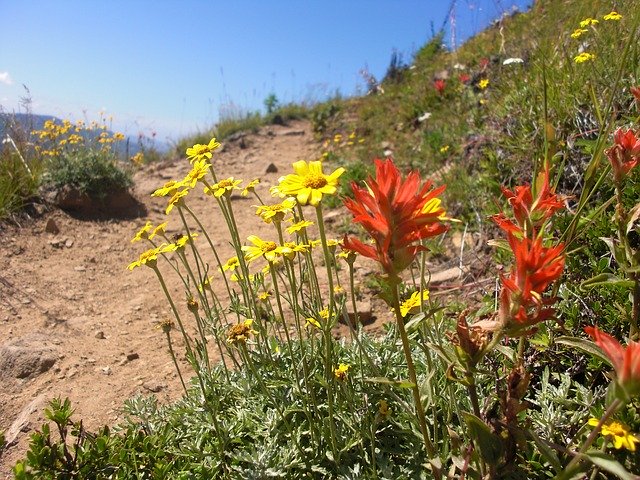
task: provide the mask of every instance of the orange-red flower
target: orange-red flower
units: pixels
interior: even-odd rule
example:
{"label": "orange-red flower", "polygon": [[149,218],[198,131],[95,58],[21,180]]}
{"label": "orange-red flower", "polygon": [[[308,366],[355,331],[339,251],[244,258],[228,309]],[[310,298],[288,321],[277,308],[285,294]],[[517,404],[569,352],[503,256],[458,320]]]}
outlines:
{"label": "orange-red flower", "polygon": [[344,247],[378,261],[388,275],[392,278],[411,264],[418,252],[423,251],[424,247],[416,243],[422,239],[432,237],[444,232],[449,228],[442,223],[445,218],[445,210],[440,206],[441,202],[437,196],[444,190],[445,186],[432,189],[432,181],[427,181],[421,185],[420,173],[413,171],[403,179],[399,171],[391,159],[383,160],[375,159],[376,177],[367,179],[367,190],[352,182],[354,198],[345,200],[345,206],[354,214],[354,222],[361,224],[373,239],[373,245],[367,245],[352,237],[345,237]]}
{"label": "orange-red flower", "polygon": [[639,86],[631,87],[630,86],[630,91],[634,97],[637,103],[638,102],[640,105],[640,84]]}
{"label": "orange-red flower", "polygon": [[628,397],[636,396],[640,394],[640,342],[630,341],[625,349],[618,341],[607,333],[603,332],[596,327],[585,327],[585,332],[591,336],[611,361],[616,373],[617,383]]}
{"label": "orange-red flower", "polygon": [[[531,185],[520,186],[516,186],[513,191],[506,188],[502,187],[503,194],[507,199],[513,210],[519,229],[524,229],[529,225],[533,227],[538,227],[551,217],[555,211],[564,207],[562,200],[552,189],[549,182],[549,170],[547,167],[544,171],[540,172],[536,181],[536,195],[534,199]],[[498,214],[492,218],[501,228],[507,232],[518,230],[516,226],[502,214]]]}
{"label": "orange-red flower", "polygon": [[443,94],[446,87],[446,83],[445,80],[441,79],[437,79],[433,82],[433,86],[440,96],[441,95]]}
{"label": "orange-red flower", "polygon": [[611,163],[615,182],[618,183],[627,175],[629,171],[637,165],[640,160],[640,140],[631,129],[626,129],[618,128],[614,134],[614,145],[605,152]]}

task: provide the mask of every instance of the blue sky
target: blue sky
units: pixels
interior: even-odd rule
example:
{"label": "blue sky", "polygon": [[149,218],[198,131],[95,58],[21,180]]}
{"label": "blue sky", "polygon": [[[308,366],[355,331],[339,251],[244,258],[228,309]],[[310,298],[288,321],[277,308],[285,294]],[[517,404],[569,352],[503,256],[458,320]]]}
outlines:
{"label": "blue sky", "polygon": [[[263,109],[263,100],[273,91],[281,103],[322,100],[336,92],[350,96],[365,88],[359,71],[365,67],[378,78],[383,77],[394,49],[407,61],[444,23],[451,4],[448,0],[231,0],[223,1],[179,0],[0,0],[0,104],[5,111],[18,111],[20,98],[25,95],[24,85],[30,89],[34,112],[78,120],[97,120],[101,111],[113,118],[113,128],[131,135],[156,131],[159,139],[175,140],[187,134],[210,127],[224,112],[236,113]],[[462,0],[456,2],[456,36],[458,42],[486,26],[492,20],[515,5],[524,11],[531,0]]]}

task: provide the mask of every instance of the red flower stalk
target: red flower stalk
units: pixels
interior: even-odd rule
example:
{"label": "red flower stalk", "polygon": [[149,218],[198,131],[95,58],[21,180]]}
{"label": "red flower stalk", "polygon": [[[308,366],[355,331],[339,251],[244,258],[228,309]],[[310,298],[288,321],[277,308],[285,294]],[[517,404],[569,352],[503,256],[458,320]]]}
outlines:
{"label": "red flower stalk", "polygon": [[630,341],[626,348],[621,346],[617,340],[608,334],[600,330],[596,327],[585,327],[585,332],[593,338],[597,344],[611,361],[616,373],[617,382],[624,392],[626,398],[621,398],[626,401],[631,397],[636,396],[640,394],[640,342]]}
{"label": "red flower stalk", "polygon": [[527,226],[535,227],[539,227],[553,215],[555,211],[564,207],[562,200],[556,193],[552,191],[549,181],[549,170],[547,167],[544,171],[540,172],[536,181],[536,194],[535,199],[530,185],[520,186],[516,186],[513,191],[506,188],[502,187],[503,194],[507,199],[513,210],[518,226],[515,225],[502,214],[499,214],[492,217],[494,221],[504,230],[508,233],[520,230],[525,230]]}
{"label": "red flower stalk", "polygon": [[459,81],[462,83],[467,84],[471,79],[471,78],[468,74],[464,73],[463,73],[459,75]]}
{"label": "red flower stalk", "polygon": [[515,264],[509,276],[502,276],[503,288],[501,294],[500,316],[503,326],[508,328],[513,327],[517,330],[523,327],[529,327],[552,317],[554,312],[549,306],[555,299],[543,299],[542,295],[549,285],[558,279],[562,274],[565,262],[564,245],[560,244],[554,247],[543,247],[541,237],[531,240],[527,238],[520,238],[512,233],[508,233],[508,240],[515,257]]}
{"label": "red flower stalk", "polygon": [[605,152],[611,163],[615,182],[620,183],[632,168],[636,166],[640,160],[640,138],[636,137],[635,133],[629,129],[618,128],[614,134],[614,145]]}
{"label": "red flower stalk", "polygon": [[446,85],[446,84],[445,80],[441,79],[436,79],[433,83],[434,88],[435,88],[439,95],[443,95]]}
{"label": "red flower stalk", "polygon": [[370,177],[367,182],[368,189],[361,188],[356,183],[351,184],[355,199],[345,199],[345,205],[354,216],[354,222],[362,225],[371,237],[374,245],[367,245],[352,237],[344,237],[344,247],[378,261],[388,276],[393,279],[397,278],[397,274],[409,266],[419,252],[426,249],[415,242],[444,233],[449,228],[442,223],[446,212],[440,206],[440,199],[436,197],[444,190],[445,186],[432,189],[432,181],[426,181],[421,187],[421,180],[418,172],[412,171],[403,179],[391,158],[384,161],[376,159],[376,179]]}
{"label": "red flower stalk", "polygon": [[639,86],[631,87],[630,86],[630,91],[634,97],[637,103],[640,104],[640,84]]}

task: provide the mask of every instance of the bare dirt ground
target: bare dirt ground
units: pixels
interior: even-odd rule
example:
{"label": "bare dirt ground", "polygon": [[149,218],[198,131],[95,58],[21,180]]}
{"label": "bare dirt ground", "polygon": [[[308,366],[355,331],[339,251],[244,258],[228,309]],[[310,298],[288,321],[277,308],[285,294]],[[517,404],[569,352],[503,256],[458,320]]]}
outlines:
{"label": "bare dirt ground", "polygon": [[[172,162],[148,166],[136,174],[134,193],[147,212],[135,219],[88,220],[74,217],[60,210],[52,210],[35,219],[26,220],[19,226],[5,225],[0,232],[0,430],[4,430],[11,445],[0,455],[0,478],[12,478],[11,467],[25,454],[30,433],[44,422],[42,413],[49,399],[57,396],[70,399],[75,409],[75,419],[82,418],[88,430],[120,421],[123,400],[139,394],[154,394],[164,403],[181,396],[181,387],[162,332],[157,327],[157,322],[170,316],[169,307],[151,270],[139,267],[130,273],[125,267],[147,247],[129,240],[148,219],[155,225],[165,221],[166,199],[149,197],[151,192],[169,180],[181,180],[191,167],[188,161],[178,158]],[[230,176],[248,181],[260,176],[262,182],[256,189],[265,202],[269,201],[268,189],[280,176],[291,172],[291,163],[301,159],[316,159],[319,153],[308,123],[300,121],[284,126],[270,126],[228,142],[214,156],[214,166],[220,179]],[[234,255],[227,241],[226,226],[211,200],[195,190],[188,198],[188,205],[199,214],[224,259]],[[237,196],[234,205],[242,239],[251,234],[273,236],[272,227],[263,223],[255,214],[255,198]],[[464,279],[457,259],[440,267],[441,280],[459,286]],[[375,330],[390,317],[385,307],[374,299],[369,307],[378,318],[367,328]],[[466,265],[474,260],[473,238],[458,238],[457,245],[469,244],[464,255]],[[169,235],[180,232],[178,219],[172,216],[168,228]],[[346,216],[334,213],[330,228],[335,229]],[[365,265],[359,269],[359,278],[372,274],[373,266]],[[175,282],[174,298],[181,299],[184,295]],[[347,333],[345,328],[335,334]]]}

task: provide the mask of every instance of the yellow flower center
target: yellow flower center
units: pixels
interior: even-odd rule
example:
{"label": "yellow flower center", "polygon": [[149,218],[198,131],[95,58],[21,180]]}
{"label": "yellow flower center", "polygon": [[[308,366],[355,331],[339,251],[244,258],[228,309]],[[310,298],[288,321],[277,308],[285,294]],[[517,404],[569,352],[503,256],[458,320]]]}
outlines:
{"label": "yellow flower center", "polygon": [[277,248],[277,244],[274,242],[270,241],[266,241],[260,246],[260,250],[264,253],[266,253],[274,250]]}
{"label": "yellow flower center", "polygon": [[305,177],[302,183],[303,183],[304,187],[315,189],[319,189],[327,185],[327,179],[322,175],[313,175],[313,174]]}
{"label": "yellow flower center", "polygon": [[233,186],[233,181],[232,181],[228,179],[224,179],[226,180],[222,180],[217,184],[218,188],[227,188]]}

